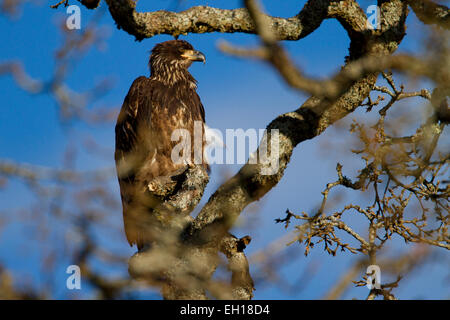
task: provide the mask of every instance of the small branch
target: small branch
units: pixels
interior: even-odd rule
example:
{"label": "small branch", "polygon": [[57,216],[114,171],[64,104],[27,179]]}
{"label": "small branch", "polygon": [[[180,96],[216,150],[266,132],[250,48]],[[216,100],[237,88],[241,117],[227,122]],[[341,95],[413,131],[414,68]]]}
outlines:
{"label": "small branch", "polygon": [[51,5],[50,8],[55,9],[57,9],[60,5],[64,4],[65,7],[69,6],[68,5],[68,1],[70,0],[62,0],[60,1],[56,4],[55,5]]}
{"label": "small branch", "polygon": [[45,180],[61,182],[69,182],[74,183],[84,181],[87,179],[94,180],[105,180],[109,179],[115,175],[115,169],[111,168],[84,173],[68,170],[60,170],[46,167],[36,166],[25,164],[18,164],[13,162],[0,159],[0,175],[11,177],[17,177],[29,180]]}
{"label": "small branch", "polygon": [[[445,83],[446,79],[450,78],[448,70],[444,69],[436,70],[438,62],[429,61],[404,54],[393,56],[368,56],[352,62],[348,64],[331,78],[324,80],[320,80],[304,75],[302,71],[294,64],[283,49],[277,44],[271,44],[261,48],[253,49],[246,49],[233,46],[225,42],[221,42],[218,47],[225,53],[242,57],[249,57],[269,62],[278,72],[283,78],[287,84],[294,88],[318,97],[324,97],[331,100],[335,99],[348,89],[351,84],[362,77],[382,71],[386,69],[394,69],[408,74],[428,77],[438,83]],[[431,99],[431,94],[426,90],[408,93],[401,92],[397,95],[385,87],[377,87],[373,89],[397,97],[395,101],[411,97],[418,96],[427,99]]]}
{"label": "small branch", "polygon": [[[99,5],[101,1],[102,0],[78,0],[79,2],[87,8],[90,9],[96,9]],[[69,0],[61,0],[61,1],[54,5],[51,5],[50,8],[55,9],[57,9],[60,5],[64,4],[64,5],[66,8],[69,4]]]}

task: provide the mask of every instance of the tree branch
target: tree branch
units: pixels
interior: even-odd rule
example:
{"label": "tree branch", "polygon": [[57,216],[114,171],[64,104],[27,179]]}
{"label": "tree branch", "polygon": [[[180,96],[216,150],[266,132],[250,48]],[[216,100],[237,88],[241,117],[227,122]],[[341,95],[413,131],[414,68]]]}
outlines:
{"label": "tree branch", "polygon": [[[279,142],[278,171],[272,175],[263,175],[264,164],[246,164],[236,175],[226,182],[212,195],[195,220],[190,232],[192,234],[197,233],[207,241],[214,240],[210,237],[217,231],[217,227],[227,230],[232,226],[235,220],[247,205],[259,199],[269,191],[280,181],[289,162],[294,148],[301,142],[312,138],[322,133],[327,127],[355,110],[368,96],[376,82],[377,74],[371,74],[354,83],[338,100],[332,102],[312,96],[296,111],[281,115],[273,121],[267,128],[268,136],[267,141],[271,141],[271,129],[279,130]],[[402,39],[405,31],[404,22],[406,18],[406,6],[397,0],[395,6],[384,4],[380,7],[386,11],[385,30],[390,37],[389,41],[379,39],[369,42],[367,48],[358,52],[368,51],[371,55],[386,55],[391,53],[395,50]]]}
{"label": "tree branch", "polygon": [[[197,6],[178,13],[163,10],[143,13],[136,12],[136,2],[131,0],[106,0],[111,14],[118,27],[135,36],[138,41],[159,34],[166,34],[177,36],[181,34],[214,32],[231,33],[238,32],[256,34],[255,26],[246,9],[242,8],[230,10],[221,9],[205,6]],[[298,40],[305,37],[318,28],[324,19],[338,16],[341,11],[350,13],[341,19],[348,22],[355,27],[351,12],[354,1],[350,1],[351,7],[343,11],[336,10],[337,6],[342,6],[342,1],[320,0],[309,0],[298,14],[290,18],[285,18],[265,16],[268,27],[276,36],[277,40]]]}
{"label": "tree branch", "polygon": [[443,5],[437,4],[429,0],[406,0],[411,7],[417,16],[423,23],[428,24],[435,24],[447,29],[450,29],[450,11],[448,7]]}
{"label": "tree branch", "polygon": [[[101,0],[78,0],[78,2],[79,2],[87,8],[90,9],[96,9],[100,4]],[[66,8],[69,4],[69,1],[67,0],[62,0],[57,3],[53,5],[50,6],[50,8],[55,9],[59,8],[60,4],[61,6],[63,3]]]}

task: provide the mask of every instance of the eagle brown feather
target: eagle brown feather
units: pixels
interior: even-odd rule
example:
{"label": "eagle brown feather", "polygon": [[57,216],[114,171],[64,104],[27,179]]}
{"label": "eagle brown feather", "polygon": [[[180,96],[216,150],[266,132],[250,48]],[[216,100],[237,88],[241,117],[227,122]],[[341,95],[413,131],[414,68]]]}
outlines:
{"label": "eagle brown feather", "polygon": [[[123,207],[123,216],[126,235],[130,245],[136,244],[140,250],[144,245],[152,242],[151,228],[155,222],[152,216],[152,210],[157,204],[156,198],[148,197],[148,187],[150,182],[157,177],[170,175],[186,165],[173,163],[171,156],[173,147],[179,142],[170,140],[174,129],[187,129],[191,135],[193,141],[195,121],[205,122],[205,112],[199,96],[196,92],[196,81],[187,70],[193,61],[201,60],[204,56],[193,48],[188,42],[180,40],[173,40],[158,44],[152,51],[150,62],[151,78],[141,76],[134,81],[124,101],[115,127],[116,141],[115,159],[120,188]],[[194,150],[192,146],[192,164]]]}

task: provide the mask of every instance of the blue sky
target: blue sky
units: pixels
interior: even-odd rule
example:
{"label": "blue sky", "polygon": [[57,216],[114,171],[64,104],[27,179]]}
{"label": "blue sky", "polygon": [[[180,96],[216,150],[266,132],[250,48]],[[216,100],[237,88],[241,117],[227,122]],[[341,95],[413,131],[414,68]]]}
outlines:
{"label": "blue sky", "polygon": [[[207,56],[207,63],[193,65],[190,70],[199,83],[198,91],[206,110],[206,119],[209,126],[223,130],[227,128],[263,128],[278,115],[296,109],[307,97],[284,84],[272,68],[260,62],[234,58],[222,54],[217,48],[218,41],[225,40],[237,45],[256,46],[257,37],[251,35],[214,33],[182,36]],[[57,107],[53,99],[46,94],[36,96],[26,93],[16,86],[9,75],[0,78],[0,99],[5,102],[0,113],[0,159],[11,159],[18,162],[59,168],[63,167],[64,151],[69,143],[82,144],[83,138],[90,137],[106,150],[106,156],[98,158],[81,151],[75,160],[76,169],[83,170],[113,166],[114,130],[113,124],[97,126],[75,122],[61,125]],[[335,168],[338,161],[343,164],[345,174],[353,178],[362,164],[358,159],[349,157],[351,136],[342,130],[331,128],[320,137],[303,143],[297,148],[282,180],[264,199],[244,211],[240,224],[234,231],[237,236],[250,234],[253,240],[247,251],[250,255],[285,234],[287,230],[273,222],[275,218],[282,217],[287,208],[295,212],[308,211],[318,207],[324,186],[335,179]],[[114,84],[111,90],[88,108],[119,108],[134,78],[149,73],[147,66],[149,50],[157,43],[172,38],[162,35],[139,42],[122,30],[117,30],[108,12],[104,10],[99,24],[103,37],[102,45],[89,51],[80,59],[75,59],[67,84],[75,91],[86,91],[106,77]],[[18,58],[23,62],[26,72],[33,77],[46,80],[51,79],[54,66],[54,52],[61,44],[62,37],[59,25],[67,16],[63,7],[51,11],[45,1],[24,4],[19,16],[13,20],[0,15],[0,28],[3,42],[0,52],[0,63]],[[290,252],[295,261],[281,269],[286,281],[296,285],[288,291],[269,285],[256,288],[255,299],[302,299],[321,298],[327,290],[350,266],[355,257],[344,254],[334,257],[328,256],[319,248],[314,249],[306,259],[303,255],[304,248],[294,245]],[[337,72],[343,63],[349,44],[346,33],[335,20],[327,20],[311,36],[296,42],[284,42],[285,46],[296,63],[309,75],[324,77]],[[40,259],[11,248],[20,243],[24,230],[20,221],[0,235],[0,262],[35,279],[42,280],[34,262]],[[448,287],[441,283],[442,267],[429,265],[433,269],[415,274],[398,292],[401,298],[443,298],[448,296]],[[11,181],[6,189],[0,191],[0,215],[17,210],[27,203],[33,203],[33,198],[18,181]],[[295,15],[306,1],[264,1],[266,10],[272,15],[287,17]],[[419,32],[417,20],[412,12],[408,19],[408,33],[399,50],[410,52],[421,50],[420,43],[423,33]],[[213,173],[202,204],[222,180],[222,172],[234,173],[240,166],[213,166]],[[175,1],[139,1],[138,10],[173,9]],[[60,263],[55,281],[61,281],[61,289],[56,295],[61,298],[76,298],[65,291],[64,262]],[[311,261],[316,274],[306,286],[296,282]],[[241,7],[240,1],[214,1],[207,4],[223,8]],[[82,8],[82,29],[92,18],[95,13]],[[133,254],[134,250],[128,247],[122,234],[118,250]],[[352,290],[345,298],[366,296],[365,288]],[[367,117],[362,109],[340,123],[347,125],[352,118]],[[184,9],[201,1],[183,1],[178,9]],[[121,222],[121,212],[114,212],[112,219]],[[113,180],[110,185],[119,198],[118,186]],[[366,8],[373,1],[360,1],[362,7]],[[149,294],[142,297],[153,298],[158,296]],[[355,216],[355,224],[361,224]]]}

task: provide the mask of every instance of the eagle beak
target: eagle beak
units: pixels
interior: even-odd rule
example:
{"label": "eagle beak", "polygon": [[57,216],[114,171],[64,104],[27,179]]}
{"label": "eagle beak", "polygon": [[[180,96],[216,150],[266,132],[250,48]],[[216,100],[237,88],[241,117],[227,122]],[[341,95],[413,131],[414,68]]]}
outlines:
{"label": "eagle beak", "polygon": [[193,50],[188,50],[182,54],[182,58],[183,57],[192,61],[201,61],[204,63],[206,62],[206,58],[204,54],[202,52]]}

